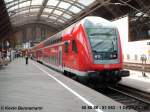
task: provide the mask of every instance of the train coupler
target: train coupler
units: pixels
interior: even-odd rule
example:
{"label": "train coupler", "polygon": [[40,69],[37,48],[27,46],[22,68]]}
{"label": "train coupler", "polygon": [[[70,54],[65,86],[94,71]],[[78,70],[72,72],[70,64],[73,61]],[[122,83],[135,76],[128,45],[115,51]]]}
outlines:
{"label": "train coupler", "polygon": [[130,74],[131,73],[127,70],[120,70],[119,72],[119,76],[122,77],[128,77]]}

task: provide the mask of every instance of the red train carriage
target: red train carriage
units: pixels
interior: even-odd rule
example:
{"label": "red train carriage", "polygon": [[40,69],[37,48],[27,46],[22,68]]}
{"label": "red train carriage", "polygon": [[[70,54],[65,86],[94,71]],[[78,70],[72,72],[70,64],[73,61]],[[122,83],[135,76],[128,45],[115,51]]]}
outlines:
{"label": "red train carriage", "polygon": [[120,40],[119,33],[116,27],[110,22],[102,18],[98,17],[87,17],[82,20],[77,23],[76,23],[64,30],[50,37],[46,40],[42,42],[38,45],[32,48],[32,53],[34,54],[34,58],[37,60],[54,68],[61,71],[66,74],[77,76],[81,79],[95,79],[101,82],[114,83],[118,82],[121,78],[125,76],[129,76],[129,72],[127,71],[122,70],[122,52]]}

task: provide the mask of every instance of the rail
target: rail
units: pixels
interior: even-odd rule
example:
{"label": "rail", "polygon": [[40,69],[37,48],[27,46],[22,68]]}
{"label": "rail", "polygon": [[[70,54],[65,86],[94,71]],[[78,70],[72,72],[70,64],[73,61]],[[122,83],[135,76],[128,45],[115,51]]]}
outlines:
{"label": "rail", "polygon": [[143,91],[139,91],[135,89],[129,88],[125,86],[120,85],[117,87],[108,87],[108,90],[104,90],[106,91],[101,93],[121,103],[125,105],[129,108],[136,110],[138,112],[149,112],[150,110],[150,94],[142,92]]}

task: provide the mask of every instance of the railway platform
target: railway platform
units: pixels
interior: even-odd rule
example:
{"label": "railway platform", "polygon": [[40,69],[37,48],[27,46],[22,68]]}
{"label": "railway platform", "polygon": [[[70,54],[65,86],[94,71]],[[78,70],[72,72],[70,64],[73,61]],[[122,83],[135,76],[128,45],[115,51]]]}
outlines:
{"label": "railway platform", "polygon": [[99,93],[90,88],[75,81],[53,70],[34,61],[30,60],[28,65],[25,65],[25,59],[23,58],[19,58],[10,63],[7,67],[1,67],[0,70],[0,106],[1,112],[21,112],[19,111],[28,112],[33,112],[31,111],[38,112],[115,112],[136,112],[133,110],[129,110],[125,108],[125,106]]}
{"label": "railway platform", "polygon": [[[133,88],[134,88],[141,91],[148,93],[150,93],[150,85],[149,87],[150,83],[150,72],[145,72],[141,73],[143,72],[141,71],[134,70],[126,69],[130,71],[130,76],[128,77],[123,77],[123,78],[120,82],[120,84]],[[146,74],[143,74],[144,73]]]}

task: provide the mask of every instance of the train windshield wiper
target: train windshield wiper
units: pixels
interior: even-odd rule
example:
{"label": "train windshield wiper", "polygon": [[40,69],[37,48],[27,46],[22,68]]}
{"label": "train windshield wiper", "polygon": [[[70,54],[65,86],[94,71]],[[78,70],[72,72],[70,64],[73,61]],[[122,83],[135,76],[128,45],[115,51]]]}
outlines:
{"label": "train windshield wiper", "polygon": [[93,46],[91,47],[94,48],[95,48],[101,44],[105,42],[103,41],[101,41],[97,43]]}
{"label": "train windshield wiper", "polygon": [[112,40],[103,40],[103,41],[96,43],[92,48],[94,52],[114,52],[115,50],[115,46]]}

